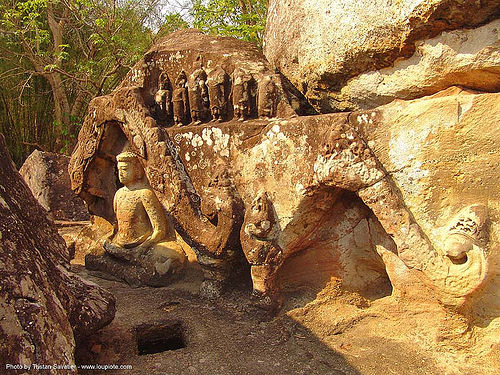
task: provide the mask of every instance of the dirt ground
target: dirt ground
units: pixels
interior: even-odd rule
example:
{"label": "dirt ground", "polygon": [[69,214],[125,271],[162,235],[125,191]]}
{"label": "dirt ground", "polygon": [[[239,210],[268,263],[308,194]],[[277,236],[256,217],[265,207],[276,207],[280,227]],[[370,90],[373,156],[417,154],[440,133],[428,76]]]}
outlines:
{"label": "dirt ground", "polygon": [[[101,279],[89,274],[82,266],[74,265],[75,272],[111,291],[117,298],[117,312],[114,321],[97,335],[78,345],[77,362],[80,366],[79,374],[111,373],[110,370],[83,370],[83,365],[124,365],[128,368],[111,371],[118,374],[142,375],[147,374],[261,375],[268,374],[313,374],[352,375],[407,374],[424,375],[494,374],[499,368],[493,353],[480,358],[469,349],[471,336],[463,333],[463,325],[434,306],[421,306],[420,310],[409,309],[389,296],[374,300],[369,300],[356,294],[342,291],[338,284],[333,282],[317,294],[306,290],[286,295],[283,309],[273,318],[250,305],[250,280],[237,280],[222,297],[216,300],[206,300],[197,295],[202,279],[201,272],[191,269],[187,276],[167,287],[159,288],[142,287],[134,289],[120,282]],[[435,323],[448,321],[448,327]],[[467,351],[472,358],[467,360]]]}

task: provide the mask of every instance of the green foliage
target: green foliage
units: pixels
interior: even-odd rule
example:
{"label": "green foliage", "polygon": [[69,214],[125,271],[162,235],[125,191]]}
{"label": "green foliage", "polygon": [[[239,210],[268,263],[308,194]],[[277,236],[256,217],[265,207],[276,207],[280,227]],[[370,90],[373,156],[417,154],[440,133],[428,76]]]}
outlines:
{"label": "green foliage", "polygon": [[241,39],[255,43],[261,47],[265,26],[267,7],[267,0],[193,0],[192,14],[194,27],[211,34],[235,37]]}
{"label": "green foliage", "polygon": [[70,152],[90,101],[93,97],[106,94],[115,88],[133,65],[145,52],[155,39],[180,29],[193,26],[207,33],[234,37],[261,44],[265,25],[267,0],[176,0],[177,8],[172,8],[173,0],[0,0],[0,130],[6,137],[7,143],[16,163],[20,165],[34,148],[57,152]]}
{"label": "green foliage", "polygon": [[165,21],[158,32],[156,38],[158,39],[167,35],[175,31],[183,29],[190,27],[189,26],[188,22],[184,20],[180,14],[175,13],[165,15]]}
{"label": "green foliage", "polygon": [[[69,0],[0,0],[0,73],[3,103],[0,107],[0,130],[6,133],[6,138],[17,137],[7,141],[15,150],[17,161],[23,158],[35,147],[58,152],[62,150],[70,152],[83,119],[88,103],[92,97],[109,93],[121,80],[131,67],[149,47],[153,39],[153,32],[144,26],[144,15],[133,1]],[[39,88],[45,79],[43,107],[39,107],[31,101],[32,95],[38,95],[33,90]],[[35,114],[31,116],[15,115],[24,111],[22,107],[17,107],[16,100],[19,104],[30,103],[32,111],[40,111],[45,115]],[[45,138],[45,131],[24,131],[36,127],[43,127],[52,133],[52,139]],[[43,116],[45,124],[34,122]],[[31,145],[31,149],[24,146]]]}
{"label": "green foliage", "polygon": [[50,34],[47,29],[48,25],[46,20],[43,16],[43,12],[47,4],[47,0],[34,0],[28,1],[2,1],[0,7],[0,26],[5,35],[3,35],[4,42],[9,46],[14,46],[21,41],[30,41],[30,47],[35,51],[42,51],[50,41]]}
{"label": "green foliage", "polygon": [[17,83],[15,79],[0,79],[0,133],[5,135],[8,148],[15,163],[19,167],[34,148],[45,150],[55,150],[55,138],[54,136],[57,132],[57,124],[53,124],[53,99],[50,86],[46,80],[38,75],[30,79],[29,85],[25,86],[20,96],[15,86]]}
{"label": "green foliage", "polygon": [[132,1],[120,2],[121,7],[112,7],[113,2],[106,2],[95,0],[77,0],[70,7],[72,14],[76,15],[74,19],[74,25],[67,33],[67,40],[72,47],[64,51],[68,53],[68,67],[71,62],[71,71],[81,80],[86,80],[90,83],[86,88],[92,95],[101,95],[110,92],[123,77],[131,66],[135,63],[150,46],[153,36],[150,30],[143,26],[141,15],[137,14]]}

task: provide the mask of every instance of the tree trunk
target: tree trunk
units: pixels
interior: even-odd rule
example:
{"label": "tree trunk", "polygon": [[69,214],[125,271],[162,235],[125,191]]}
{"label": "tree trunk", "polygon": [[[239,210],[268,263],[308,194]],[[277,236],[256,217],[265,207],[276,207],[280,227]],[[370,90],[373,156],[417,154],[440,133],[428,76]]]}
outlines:
{"label": "tree trunk", "polygon": [[[70,145],[71,119],[70,116],[71,112],[68,97],[64,86],[60,74],[55,72],[49,72],[46,76],[51,86],[54,98],[55,112],[55,119],[58,127],[56,143],[58,153],[63,149],[69,150]],[[54,59],[53,64],[61,69],[62,62],[59,56],[62,50],[61,46],[63,43],[63,30],[66,20],[68,8],[65,9],[59,21],[56,20],[53,1],[47,1],[47,17],[50,30],[52,34],[53,44],[52,48],[54,55]]]}
{"label": "tree trunk", "polygon": [[247,6],[244,0],[238,0],[238,2],[243,14],[248,14],[248,11]]}
{"label": "tree trunk", "polygon": [[70,108],[68,99],[60,75],[57,73],[51,73],[45,75],[50,84],[52,91],[54,100],[56,128],[55,129],[57,133],[56,142],[56,151],[59,152],[66,147],[69,140],[69,128],[71,123],[70,118]]}
{"label": "tree trunk", "polygon": [[[248,15],[246,14],[251,14],[253,9],[251,0],[246,0],[248,1],[242,0],[238,0],[238,2],[243,14]],[[246,21],[246,24],[251,25],[255,24],[255,22],[249,19],[249,20]]]}

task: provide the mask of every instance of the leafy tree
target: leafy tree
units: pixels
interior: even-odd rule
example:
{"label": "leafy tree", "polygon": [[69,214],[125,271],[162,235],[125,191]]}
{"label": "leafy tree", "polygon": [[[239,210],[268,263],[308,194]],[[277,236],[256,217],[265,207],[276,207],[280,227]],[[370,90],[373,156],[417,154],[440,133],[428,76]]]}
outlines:
{"label": "leafy tree", "polygon": [[39,76],[35,76],[30,79],[28,84],[21,88],[22,92],[18,95],[18,77],[7,79],[0,79],[0,132],[6,136],[6,143],[13,159],[19,167],[34,147],[43,150],[49,150],[54,148],[53,98],[51,94],[51,89],[48,81]]}
{"label": "leafy tree", "polygon": [[70,152],[89,102],[93,97],[109,93],[121,80],[130,68],[143,54],[154,40],[178,29],[193,26],[209,33],[234,37],[254,42],[261,45],[265,22],[267,0],[0,0],[0,131],[6,135],[8,146],[17,164],[21,164],[25,158],[34,147],[49,151]]}
{"label": "leafy tree", "polygon": [[262,46],[263,34],[265,30],[265,25],[267,9],[267,0],[193,0],[192,11],[193,23],[194,27],[206,32],[213,34],[234,37],[252,42]]}
{"label": "leafy tree", "polygon": [[67,0],[28,0],[16,1],[0,0],[0,50],[4,61],[0,66],[0,74],[5,78],[21,78],[17,87],[18,93],[22,95],[22,89],[27,86],[34,77],[42,77],[50,85],[53,102],[56,139],[54,151],[64,151],[72,144],[89,101],[92,97],[109,92],[121,79],[135,61],[140,57],[150,44],[152,38],[151,31],[144,27],[144,17],[137,11],[133,1]]}
{"label": "leafy tree", "polygon": [[164,16],[165,22],[161,27],[156,36],[157,39],[166,36],[171,33],[175,31],[189,27],[189,23],[178,13],[171,13]]}

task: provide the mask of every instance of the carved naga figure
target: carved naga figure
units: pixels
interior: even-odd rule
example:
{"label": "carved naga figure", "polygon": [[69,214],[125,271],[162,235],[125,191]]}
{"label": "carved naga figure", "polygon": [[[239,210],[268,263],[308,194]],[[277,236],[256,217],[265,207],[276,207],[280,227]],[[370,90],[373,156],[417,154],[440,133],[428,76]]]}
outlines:
{"label": "carved naga figure", "polygon": [[247,259],[251,266],[251,276],[253,284],[253,298],[258,306],[267,309],[274,310],[280,306],[280,296],[279,287],[276,282],[276,272],[283,261],[283,256],[281,248],[277,243],[277,239],[279,232],[279,228],[274,210],[271,202],[266,192],[260,192],[253,201],[250,209],[246,212],[243,225],[241,232],[241,239],[243,251]]}
{"label": "carved naga figure", "polygon": [[487,226],[488,216],[487,209],[484,205],[476,204],[462,209],[453,220],[448,230],[443,249],[444,260],[442,265],[431,274],[434,282],[440,289],[443,295],[443,299],[446,304],[457,305],[462,305],[468,296],[480,288],[486,279],[487,267],[486,251],[488,236]]}
{"label": "carved naga figure", "polygon": [[[388,251],[381,246],[377,246],[377,251],[382,257],[394,290],[392,294],[401,295],[413,295],[412,299],[421,292],[424,285],[434,292],[441,303],[445,306],[468,316],[469,303],[471,296],[481,289],[487,276],[488,266],[486,254],[488,233],[487,228],[488,217],[486,206],[477,204],[462,209],[454,219],[449,227],[444,229],[444,239],[436,252],[414,253],[414,259],[424,255],[427,265],[414,268],[420,271],[426,276],[416,273],[410,273],[409,270],[414,267],[409,266],[410,260],[407,255],[403,259],[399,248],[399,256]],[[419,235],[415,231],[413,235]],[[428,298],[427,293],[424,298]]]}
{"label": "carved naga figure", "polygon": [[227,115],[228,88],[229,84],[229,77],[222,67],[219,66],[208,74],[207,85],[210,98],[210,108],[213,119],[213,121],[222,122]]}
{"label": "carved naga figure", "polygon": [[[375,214],[386,231],[392,237],[397,248],[397,254],[383,246],[377,246],[377,250],[386,265],[387,272],[396,293],[413,294],[413,282],[406,282],[411,278],[409,270],[417,270],[413,272],[421,287],[429,287],[436,295],[442,304],[457,309],[465,308],[472,295],[479,290],[484,283],[487,272],[486,244],[487,232],[487,214],[486,207],[477,204],[464,208],[444,231],[445,240],[437,246],[431,242],[414,218],[391,179],[382,168],[374,154],[352,128],[345,126],[337,126],[329,132],[322,146],[322,156],[318,158],[315,177],[320,183],[357,192],[359,196]],[[361,165],[365,172],[361,174],[352,170],[355,166],[359,171]],[[349,164],[335,161],[350,160]]]}
{"label": "carved naga figure", "polygon": [[206,84],[207,79],[207,75],[202,65],[200,56],[193,64],[194,71],[192,73],[189,78],[189,99],[190,103],[192,120],[195,125],[199,124],[207,118],[207,115],[210,111],[208,88]]}
{"label": "carved naga figure", "polygon": [[176,88],[173,92],[172,101],[173,105],[174,126],[181,126],[187,123],[188,119],[189,110],[188,95],[186,86],[187,82],[187,76],[183,70],[179,75],[176,80]]}

